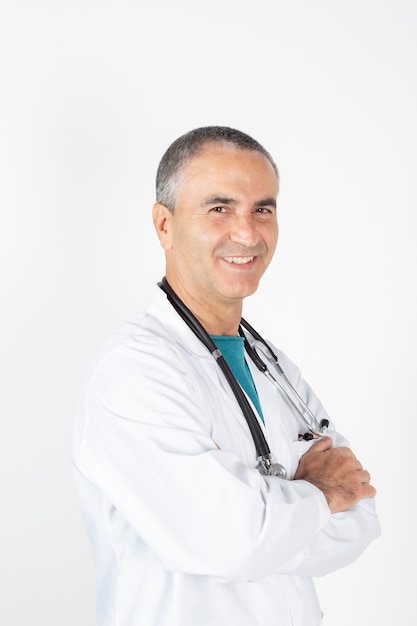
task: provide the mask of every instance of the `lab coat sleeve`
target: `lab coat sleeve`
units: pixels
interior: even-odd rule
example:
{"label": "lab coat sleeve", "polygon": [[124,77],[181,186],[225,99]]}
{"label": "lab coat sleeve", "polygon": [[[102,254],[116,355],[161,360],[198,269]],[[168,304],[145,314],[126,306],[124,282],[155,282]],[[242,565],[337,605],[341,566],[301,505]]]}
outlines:
{"label": "lab coat sleeve", "polygon": [[[281,569],[286,573],[293,573],[304,576],[321,576],[346,566],[355,561],[371,542],[381,534],[380,523],[376,513],[375,499],[365,499],[347,511],[331,515],[328,521],[310,541],[306,543],[295,559]],[[348,441],[336,431],[322,404],[306,381],[301,376],[300,371],[284,354],[280,353],[280,361],[285,363],[285,370],[289,375],[298,392],[306,402],[320,421],[324,418],[329,420],[329,430],[325,433],[333,439],[333,446],[351,447]]]}
{"label": "lab coat sleeve", "polygon": [[224,580],[254,580],[280,571],[290,563],[294,564],[307,546],[313,546],[314,538],[329,524],[330,512],[323,494],[306,481],[266,480],[254,469],[241,462],[234,452],[219,449],[210,437],[210,422],[200,398],[195,380],[180,352],[154,338],[149,340],[116,347],[102,357],[88,381],[79,406],[79,424],[76,429],[73,462],[77,472],[103,494],[103,515],[110,515],[116,509],[169,571],[209,576]]}
{"label": "lab coat sleeve", "polygon": [[355,561],[368,546],[380,533],[379,521],[375,511],[374,501],[368,500],[363,500],[347,512],[333,514],[328,522],[312,540],[305,545],[296,558],[281,569],[284,573],[319,577],[346,566]]}

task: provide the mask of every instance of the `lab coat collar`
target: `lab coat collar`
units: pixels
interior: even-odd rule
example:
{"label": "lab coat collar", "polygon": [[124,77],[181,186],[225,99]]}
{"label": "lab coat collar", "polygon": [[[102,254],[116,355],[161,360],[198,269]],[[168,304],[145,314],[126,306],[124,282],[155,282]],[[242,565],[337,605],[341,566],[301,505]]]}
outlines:
{"label": "lab coat collar", "polygon": [[176,311],[167,298],[166,294],[156,285],[148,305],[145,312],[159,322],[161,334],[165,335],[170,341],[174,341],[179,344],[193,356],[210,360],[213,358],[209,351],[196,336]]}
{"label": "lab coat collar", "polygon": [[[167,338],[174,339],[184,347],[192,354],[199,357],[211,359],[212,357],[208,350],[195,335],[176,311],[169,301],[164,291],[155,284],[154,290],[151,295],[151,298],[146,309],[146,313],[157,319],[166,331]],[[251,346],[255,345],[256,341],[250,333],[244,329],[245,334],[248,341]]]}
{"label": "lab coat collar", "polygon": [[[213,373],[220,382],[234,407],[236,400],[230,386],[221,370],[216,364],[215,360],[210,352],[196,336],[176,311],[167,298],[163,290],[156,286],[145,313],[153,317],[153,325],[157,321],[160,326],[160,330],[169,341],[178,343],[181,347],[194,357],[208,361]],[[245,394],[254,411],[258,416],[258,420],[265,435],[265,426],[250,398]],[[251,343],[253,340],[252,336],[248,334],[248,339]],[[260,373],[253,370],[253,375],[257,375]]]}

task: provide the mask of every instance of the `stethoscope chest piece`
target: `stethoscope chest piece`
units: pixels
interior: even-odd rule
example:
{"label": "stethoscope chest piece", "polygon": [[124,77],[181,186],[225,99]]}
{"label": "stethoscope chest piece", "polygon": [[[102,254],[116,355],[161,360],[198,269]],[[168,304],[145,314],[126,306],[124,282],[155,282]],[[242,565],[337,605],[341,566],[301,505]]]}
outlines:
{"label": "stethoscope chest piece", "polygon": [[285,467],[281,464],[276,462],[272,454],[267,454],[261,456],[257,458],[257,462],[256,467],[260,474],[264,476],[274,476],[285,479],[287,477],[287,473]]}

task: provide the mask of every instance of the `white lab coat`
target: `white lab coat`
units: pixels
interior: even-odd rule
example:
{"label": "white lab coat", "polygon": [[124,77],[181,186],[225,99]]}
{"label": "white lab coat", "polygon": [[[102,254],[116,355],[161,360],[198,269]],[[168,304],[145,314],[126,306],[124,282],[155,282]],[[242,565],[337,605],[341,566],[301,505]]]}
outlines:
{"label": "white lab coat", "polygon": [[[79,402],[75,425],[72,461],[85,524],[92,543],[97,575],[97,607],[100,626],[252,626],[268,624],[280,626],[317,626],[321,621],[321,611],[311,577],[324,575],[353,562],[380,531],[373,500],[363,501],[348,512],[331,515],[322,492],[307,482],[261,476],[255,468],[255,449],[245,419],[218,365],[170,305],[162,291],[156,287],[149,306],[135,319],[124,324],[120,332],[98,355],[89,371]],[[271,449],[292,479],[300,458],[310,444],[297,441],[301,426],[283,397],[248,359],[265,418],[264,431]],[[316,396],[301,378],[299,371],[281,351],[277,351],[283,369],[318,418],[328,417]],[[330,424],[329,432],[336,445],[346,444]]]}

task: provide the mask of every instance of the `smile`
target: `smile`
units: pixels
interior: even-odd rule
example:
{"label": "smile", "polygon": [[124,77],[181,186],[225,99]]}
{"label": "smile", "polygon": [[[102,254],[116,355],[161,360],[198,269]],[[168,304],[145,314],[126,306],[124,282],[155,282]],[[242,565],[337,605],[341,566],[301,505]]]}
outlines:
{"label": "smile", "polygon": [[236,264],[246,264],[251,262],[256,257],[252,256],[249,256],[251,257],[223,257],[224,260],[229,263]]}

